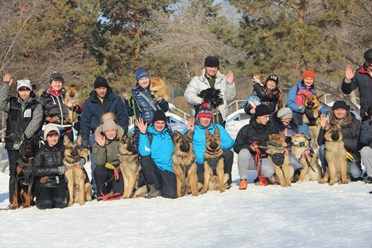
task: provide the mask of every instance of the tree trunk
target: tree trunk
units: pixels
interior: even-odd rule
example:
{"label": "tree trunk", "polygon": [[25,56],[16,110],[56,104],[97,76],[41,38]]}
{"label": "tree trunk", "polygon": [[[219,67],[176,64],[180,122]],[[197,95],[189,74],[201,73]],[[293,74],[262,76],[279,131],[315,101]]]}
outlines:
{"label": "tree trunk", "polygon": [[305,14],[308,0],[301,0],[299,4],[298,15],[298,22],[302,24],[304,23]]}
{"label": "tree trunk", "polygon": [[140,42],[142,34],[141,31],[141,26],[139,14],[137,12],[136,16],[135,25],[135,36],[137,40],[137,43],[135,51],[135,59],[139,59],[141,55],[141,46]]}

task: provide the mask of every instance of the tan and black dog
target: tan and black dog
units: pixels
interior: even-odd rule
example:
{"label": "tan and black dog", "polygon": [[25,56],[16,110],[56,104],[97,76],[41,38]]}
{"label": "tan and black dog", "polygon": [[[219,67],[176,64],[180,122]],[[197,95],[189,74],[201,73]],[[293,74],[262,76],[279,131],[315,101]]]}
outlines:
{"label": "tan and black dog", "polygon": [[309,150],[309,142],[310,138],[307,136],[303,134],[297,134],[291,137],[291,154],[297,158],[304,166],[301,171],[298,182],[311,181],[319,181],[322,177],[322,170],[318,162],[318,158],[317,154],[314,154],[313,156],[306,158],[303,155],[306,150]]}
{"label": "tan and black dog", "polygon": [[209,190],[214,190],[219,189],[220,192],[224,192],[227,186],[227,182],[230,176],[226,173],[224,173],[224,162],[223,151],[221,147],[220,133],[218,128],[215,128],[214,135],[212,135],[206,128],[206,149],[204,155],[204,184],[202,192],[205,193]]}
{"label": "tan and black dog", "polygon": [[290,167],[288,151],[286,151],[287,146],[286,139],[284,134],[271,134],[267,143],[267,148],[266,152],[269,156],[268,157],[274,164],[274,168],[275,174],[271,177],[267,179],[272,183],[279,183],[283,187],[291,186],[291,178],[293,177],[294,171],[293,167],[291,165]]}
{"label": "tan and black dog", "polygon": [[86,173],[83,168],[80,167],[79,160],[80,158],[84,158],[86,162],[89,160],[89,150],[82,146],[82,137],[78,136],[75,142],[70,141],[66,134],[64,137],[64,144],[65,148],[64,155],[64,164],[66,165],[67,169],[65,173],[69,195],[69,202],[68,206],[72,206],[74,203],[78,203],[82,205],[87,201],[91,200],[92,191],[92,187],[90,183]]}
{"label": "tan and black dog", "polygon": [[38,147],[38,139],[36,135],[30,139],[25,139],[20,146],[19,150],[20,158],[16,162],[16,172],[17,176],[16,177],[15,188],[14,193],[12,197],[12,202],[9,208],[14,210],[18,208],[20,202],[22,205],[22,207],[26,208],[30,207],[33,201],[33,189],[34,179],[32,173],[32,167],[33,169],[32,163],[33,159],[36,154]]}
{"label": "tan and black dog", "polygon": [[171,95],[167,85],[166,85],[165,81],[158,77],[152,77],[151,79],[150,90],[153,96],[157,99],[161,97],[166,101],[167,101],[170,99]]}
{"label": "tan and black dog", "polygon": [[128,136],[124,133],[120,139],[119,150],[120,170],[122,173],[124,181],[124,189],[123,198],[127,199],[132,197],[144,197],[147,192],[146,185],[139,187],[138,185],[138,181],[141,169],[141,166],[139,165],[138,154],[134,138]]}
{"label": "tan and black dog", "polygon": [[347,160],[347,152],[345,148],[341,131],[338,127],[333,125],[326,131],[324,136],[325,140],[325,157],[328,163],[328,166],[324,175],[320,183],[329,183],[329,185],[333,185],[337,182],[340,182],[344,184],[348,183]]}
{"label": "tan and black dog", "polygon": [[174,152],[172,157],[173,163],[173,169],[176,176],[177,193],[177,197],[183,196],[190,192],[194,196],[198,196],[198,187],[197,166],[195,160],[195,154],[193,150],[192,135],[192,131],[189,131],[183,135],[176,130],[173,135],[174,145]]}
{"label": "tan and black dog", "polygon": [[[74,106],[80,105],[80,101],[79,100],[80,94],[75,85],[71,85],[70,87],[65,87],[66,91],[64,101],[66,103],[70,103]],[[77,121],[77,113],[72,110],[73,109],[68,108],[68,119],[65,121],[68,123],[73,123]]]}

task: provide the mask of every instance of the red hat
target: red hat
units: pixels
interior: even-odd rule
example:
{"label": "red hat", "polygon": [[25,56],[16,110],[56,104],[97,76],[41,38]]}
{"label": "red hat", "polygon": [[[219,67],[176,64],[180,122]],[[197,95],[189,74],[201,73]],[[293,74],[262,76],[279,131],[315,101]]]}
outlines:
{"label": "red hat", "polygon": [[304,71],[303,75],[303,79],[307,78],[308,77],[313,78],[311,79],[315,80],[315,74],[314,69],[311,68],[309,69],[305,71]]}
{"label": "red hat", "polygon": [[208,103],[203,103],[199,110],[197,117],[200,118],[200,117],[211,118],[213,117],[213,113]]}

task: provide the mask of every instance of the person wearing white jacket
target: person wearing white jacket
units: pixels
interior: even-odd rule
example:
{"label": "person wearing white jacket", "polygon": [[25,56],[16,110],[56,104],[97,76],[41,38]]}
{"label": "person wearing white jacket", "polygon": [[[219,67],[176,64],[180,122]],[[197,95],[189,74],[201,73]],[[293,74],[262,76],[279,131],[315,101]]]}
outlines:
{"label": "person wearing white jacket", "polygon": [[210,88],[218,89],[221,93],[220,95],[224,102],[214,110],[214,117],[213,119],[214,123],[220,124],[224,125],[228,114],[227,101],[234,99],[236,93],[235,88],[235,84],[233,80],[233,73],[230,69],[226,75],[222,74],[219,70],[219,59],[214,56],[208,56],[205,60],[204,68],[200,76],[194,76],[188,85],[185,91],[184,96],[186,100],[192,107],[193,115],[195,115],[195,109],[203,103],[204,103],[204,99],[198,96],[201,91]]}

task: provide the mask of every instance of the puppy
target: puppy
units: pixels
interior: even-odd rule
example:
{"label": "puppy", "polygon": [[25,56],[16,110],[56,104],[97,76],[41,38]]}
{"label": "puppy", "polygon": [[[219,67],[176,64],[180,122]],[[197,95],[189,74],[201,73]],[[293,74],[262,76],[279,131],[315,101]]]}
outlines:
{"label": "puppy", "polygon": [[303,134],[297,134],[291,137],[291,152],[304,166],[301,171],[298,182],[309,181],[319,181],[322,177],[322,171],[320,166],[318,162],[318,157],[315,153],[312,157],[308,158],[303,158],[305,157],[301,155],[303,155],[305,151],[309,149],[309,142],[310,138]]}
{"label": "puppy", "polygon": [[205,193],[209,190],[215,190],[217,185],[220,192],[224,192],[226,188],[228,179],[229,179],[229,175],[224,173],[224,162],[223,151],[221,147],[220,134],[219,129],[215,127],[214,136],[206,128],[206,149],[204,155],[204,184],[202,192]]}
{"label": "puppy", "polygon": [[155,98],[156,99],[162,98],[166,101],[168,101],[170,99],[171,95],[169,90],[166,84],[163,80],[158,77],[152,77],[151,79],[150,90],[152,94]]}
{"label": "puppy", "polygon": [[325,183],[329,182],[329,185],[334,185],[336,181],[344,184],[348,183],[347,164],[347,152],[345,148],[341,131],[337,126],[330,126],[326,132],[324,136],[325,140],[326,140],[325,145],[325,157],[328,163],[328,166],[324,175],[320,183]]}
{"label": "puppy", "polygon": [[253,80],[254,85],[256,83],[263,84],[265,79],[264,75],[260,73],[261,74],[254,74],[252,78]]}
{"label": "puppy", "polygon": [[66,134],[64,137],[64,144],[65,148],[64,155],[65,156],[64,163],[66,165],[67,169],[65,173],[65,178],[66,176],[69,195],[69,202],[68,206],[72,206],[74,203],[78,203],[82,205],[87,201],[91,200],[92,191],[92,187],[89,181],[89,179],[84,169],[80,167],[79,163],[79,159],[83,158],[88,162],[89,154],[89,150],[82,146],[82,137],[79,135],[75,142],[70,141]]}
{"label": "puppy", "polygon": [[13,196],[13,200],[10,209],[14,210],[18,208],[20,202],[22,203],[22,207],[26,208],[30,207],[33,200],[33,189],[34,179],[32,173],[32,167],[33,169],[32,162],[34,157],[37,151],[37,145],[38,139],[36,135],[30,139],[24,140],[20,147],[19,151],[20,157],[16,162],[16,171],[17,177],[16,175],[15,190]]}
{"label": "puppy", "polygon": [[293,167],[289,163],[289,158],[288,153],[286,150],[287,145],[285,136],[282,134],[271,134],[267,143],[267,148],[266,153],[270,156],[268,157],[274,164],[274,169],[275,173],[273,177],[268,178],[271,183],[279,182],[282,187],[287,187],[291,186],[291,178],[293,177],[294,171]]}
{"label": "puppy", "polygon": [[197,166],[195,162],[195,154],[193,150],[192,137],[192,132],[190,131],[183,135],[176,130],[173,135],[174,145],[174,152],[172,157],[173,163],[173,167],[176,177],[177,193],[177,197],[183,196],[191,191],[193,196],[198,196],[198,187]]}
{"label": "puppy", "polygon": [[[135,141],[133,137],[130,137],[125,134],[123,134],[120,140],[119,149],[120,169],[122,173],[124,181],[124,192],[122,198],[127,199],[131,197],[144,197],[147,192],[146,185],[139,187],[138,180],[140,173],[141,168],[139,164],[138,158],[138,154],[137,149],[135,145]],[[134,189],[136,191],[133,193]]]}
{"label": "puppy", "polygon": [[[66,92],[65,96],[64,101],[66,104],[70,103],[74,106],[75,106],[80,104],[79,99],[80,95],[75,85],[71,85],[70,87],[66,87]],[[72,110],[73,109],[68,108],[68,119],[65,121],[68,123],[72,123],[77,121],[77,113]]]}
{"label": "puppy", "polygon": [[204,99],[204,102],[209,104],[215,109],[222,104],[223,104],[223,100],[220,89],[208,88],[203,90],[198,94],[198,96]]}
{"label": "puppy", "polygon": [[322,107],[321,104],[320,99],[323,95],[318,96],[314,95],[308,96],[302,94],[303,98],[304,96],[304,101],[305,113],[303,116],[303,123],[308,124],[311,135],[311,145],[315,152],[317,153],[318,148],[317,139],[320,129],[320,121],[319,119],[320,115],[320,111]]}

